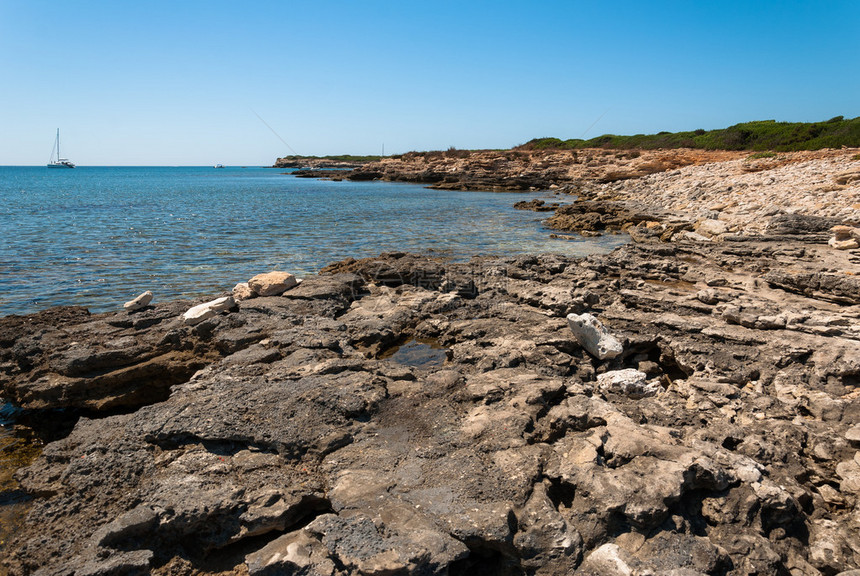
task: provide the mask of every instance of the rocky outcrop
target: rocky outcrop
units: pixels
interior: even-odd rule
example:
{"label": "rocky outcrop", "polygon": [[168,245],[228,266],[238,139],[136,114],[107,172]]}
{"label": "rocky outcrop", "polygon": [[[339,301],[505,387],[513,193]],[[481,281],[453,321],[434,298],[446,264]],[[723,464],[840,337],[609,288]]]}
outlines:
{"label": "rocky outcrop", "polygon": [[520,210],[529,210],[537,212],[547,212],[554,211],[559,208],[560,204],[556,202],[547,204],[545,200],[538,199],[534,199],[528,202],[524,201],[517,202],[513,206],[514,208]]}
{"label": "rocky outcrop", "polygon": [[578,187],[581,182],[612,182],[634,178],[687,166],[743,157],[743,153],[720,151],[686,150],[644,151],[621,151],[597,149],[588,149],[572,151],[548,150],[541,151],[517,149],[503,151],[491,150],[453,150],[429,152],[413,152],[366,163],[350,171],[319,169],[318,165],[312,169],[295,172],[296,176],[329,178],[336,180],[382,180],[421,183],[437,189],[519,191],[566,187]]}
{"label": "rocky outcrop", "polygon": [[330,158],[308,157],[295,157],[288,157],[278,158],[272,167],[275,168],[288,168],[312,170],[349,170],[359,168],[367,163],[363,161],[336,160]]}
{"label": "rocky outcrop", "polygon": [[[48,444],[36,462],[17,473],[22,489],[36,498],[1,560],[13,574],[590,574],[829,575],[860,568],[860,472],[856,463],[860,420],[860,310],[850,285],[831,285],[823,278],[857,272],[850,252],[833,250],[825,242],[782,239],[724,242],[634,243],[605,256],[574,260],[552,255],[477,259],[461,264],[401,254],[341,262],[278,296],[251,298],[192,327],[179,321],[189,303],[162,303],[136,312],[91,316],[77,307],[0,320],[3,395],[34,407],[84,406],[90,409],[68,436]],[[154,361],[158,368],[137,387],[160,386],[160,394],[127,402],[122,412],[106,410],[104,377]],[[578,343],[566,318],[587,313],[598,319],[623,347],[615,357],[594,357]],[[386,352],[413,339],[446,350],[444,362],[413,364]],[[187,360],[175,378],[166,378],[162,356],[172,353]]]}

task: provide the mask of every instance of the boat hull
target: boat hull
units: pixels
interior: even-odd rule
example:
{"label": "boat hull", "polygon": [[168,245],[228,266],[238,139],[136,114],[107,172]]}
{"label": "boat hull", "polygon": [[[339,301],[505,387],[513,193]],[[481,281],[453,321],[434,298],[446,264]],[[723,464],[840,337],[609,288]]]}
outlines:
{"label": "boat hull", "polygon": [[48,169],[49,168],[75,168],[75,165],[69,162],[70,163],[51,163],[47,164]]}

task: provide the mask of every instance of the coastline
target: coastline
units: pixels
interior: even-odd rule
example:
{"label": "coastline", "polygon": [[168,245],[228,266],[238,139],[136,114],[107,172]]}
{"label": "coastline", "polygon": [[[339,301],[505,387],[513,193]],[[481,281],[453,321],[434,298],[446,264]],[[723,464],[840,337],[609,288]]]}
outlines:
{"label": "coastline", "polygon": [[[466,263],[398,253],[336,263],[279,296],[251,298],[192,327],[179,321],[192,302],[165,302],[136,311],[90,315],[84,309],[66,308],[0,320],[6,344],[0,353],[2,395],[34,411],[61,408],[85,414],[68,436],[49,444],[35,463],[16,474],[23,490],[34,496],[27,520],[5,549],[10,573],[132,572],[266,573],[270,570],[373,572],[607,573],[608,568],[696,573],[819,574],[859,569],[860,495],[860,250],[849,245],[860,207],[857,151],[828,151],[759,159],[643,155],[619,158],[603,152],[575,165],[579,175],[561,182],[557,163],[534,168],[561,198],[578,197],[550,215],[559,231],[629,231],[634,241],[608,254],[577,259],[548,255],[478,258]],[[615,357],[598,358],[576,339],[567,315],[593,314],[623,348]],[[400,363],[391,350],[414,341],[446,351],[442,365]],[[488,183],[478,170],[489,156],[468,163],[444,186]],[[407,179],[424,172],[386,170],[386,161],[359,170]],[[492,186],[538,182],[514,167]],[[644,173],[662,157],[661,171]]]}
{"label": "coastline", "polygon": [[411,153],[366,163],[352,170],[327,171],[322,168],[297,172],[298,176],[345,180],[376,180],[421,183],[437,189],[536,192],[547,189],[563,200],[569,196],[584,200],[621,203],[647,210],[670,213],[673,217],[695,223],[704,219],[720,220],[739,233],[761,234],[768,218],[779,213],[827,216],[855,226],[860,225],[860,147],[796,152],[762,153],[684,149],[662,150],[609,150],[605,149],[476,151],[454,150],[443,152]]}

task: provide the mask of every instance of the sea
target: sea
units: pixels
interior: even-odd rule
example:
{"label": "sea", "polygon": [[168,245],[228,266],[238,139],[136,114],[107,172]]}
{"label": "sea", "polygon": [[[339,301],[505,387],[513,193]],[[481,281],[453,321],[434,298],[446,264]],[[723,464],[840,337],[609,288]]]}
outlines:
{"label": "sea", "polygon": [[466,192],[433,190],[416,184],[336,181],[299,178],[282,169],[251,167],[80,167],[73,169],[0,166],[0,316],[31,313],[55,305],[83,305],[93,312],[114,311],[145,290],[152,290],[157,301],[215,295],[261,272],[283,269],[300,277],[316,273],[323,266],[348,257],[361,258],[393,251],[427,253],[463,261],[474,255],[506,255],[549,252],[575,256],[607,252],[625,241],[620,235],[576,240],[553,239],[541,222],[548,214],[514,210],[515,201],[540,197],[541,193]]}

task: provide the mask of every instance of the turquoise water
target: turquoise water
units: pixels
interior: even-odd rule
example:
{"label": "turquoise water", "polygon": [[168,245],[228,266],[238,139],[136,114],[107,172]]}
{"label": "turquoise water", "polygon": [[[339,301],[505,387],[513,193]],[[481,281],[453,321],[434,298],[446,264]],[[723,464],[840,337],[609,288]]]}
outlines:
{"label": "turquoise water", "polygon": [[336,182],[294,178],[275,169],[256,168],[80,167],[73,170],[51,170],[44,167],[0,167],[0,315],[29,313],[56,304],[86,305],[92,311],[114,310],[144,290],[152,290],[158,300],[207,295],[226,290],[256,274],[278,268],[300,275],[312,274],[325,265],[344,258],[373,256],[385,251],[438,252],[461,260],[475,254],[507,254],[553,252],[571,255],[605,252],[624,241],[619,236],[573,241],[551,239],[539,222],[548,215],[514,210],[512,203],[536,195],[428,190],[420,185],[371,182]]}

